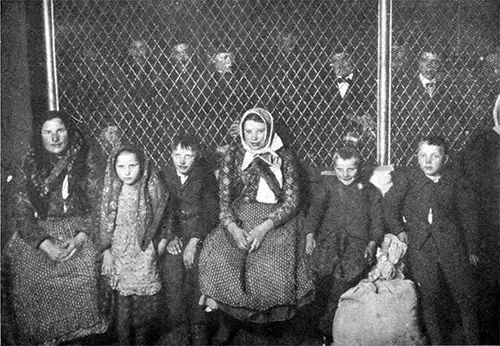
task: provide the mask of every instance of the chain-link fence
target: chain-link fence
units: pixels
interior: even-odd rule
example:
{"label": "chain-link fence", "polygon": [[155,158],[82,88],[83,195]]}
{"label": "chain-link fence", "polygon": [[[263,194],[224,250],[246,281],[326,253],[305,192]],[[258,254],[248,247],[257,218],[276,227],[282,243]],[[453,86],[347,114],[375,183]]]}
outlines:
{"label": "chain-link fence", "polygon": [[[493,126],[492,110],[496,96],[499,92],[500,67],[499,32],[499,2],[486,0],[472,1],[455,0],[449,1],[405,1],[394,1],[393,20],[393,59],[392,128],[391,161],[398,164],[416,163],[415,152],[420,138],[430,133],[440,134],[446,138],[452,154],[457,154],[469,138],[484,130]],[[423,84],[419,77],[418,64],[423,52],[433,53],[438,57],[439,61],[436,85],[431,97],[424,89]]]}
{"label": "chain-link fence", "polygon": [[[196,132],[210,150],[230,142],[229,127],[247,109],[254,106],[268,108],[277,120],[280,134],[305,162],[314,166],[331,165],[333,152],[347,137],[355,139],[369,164],[374,164],[376,155],[377,29],[378,3],[374,0],[298,0],[292,1],[246,0],[132,0],[124,1],[54,0],[57,64],[60,106],[81,121],[82,129],[97,137],[106,125],[117,125],[125,138],[141,142],[160,166],[167,163],[169,142],[173,135],[185,132]],[[498,38],[490,33],[498,27],[498,20],[492,13],[496,1],[475,1],[473,6],[463,1],[408,1],[398,1],[394,8],[393,41],[395,45],[393,91],[392,163],[409,164],[419,136],[440,127],[455,149],[459,149],[473,132],[491,125],[491,94],[497,92],[497,82],[484,72],[484,60],[498,48]],[[410,87],[419,53],[428,48],[442,55],[442,72],[448,81],[444,94],[448,95],[427,108],[447,108],[437,121],[433,115],[415,116],[414,97],[418,94]],[[341,52],[347,52],[354,68],[348,97],[339,98],[335,69]],[[467,86],[461,85],[464,80],[472,82]]]}

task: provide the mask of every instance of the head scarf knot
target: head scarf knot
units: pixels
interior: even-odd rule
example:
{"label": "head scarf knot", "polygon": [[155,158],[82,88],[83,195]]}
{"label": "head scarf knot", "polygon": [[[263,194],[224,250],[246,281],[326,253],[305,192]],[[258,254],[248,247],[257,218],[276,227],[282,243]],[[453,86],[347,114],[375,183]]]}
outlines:
{"label": "head scarf knot", "polygon": [[[241,142],[245,152],[242,164],[242,170],[253,169],[259,176],[259,185],[257,193],[256,200],[263,203],[278,203],[280,194],[283,183],[283,175],[281,169],[282,160],[276,152],[283,147],[283,143],[281,139],[274,131],[274,120],[271,114],[267,110],[260,108],[254,108],[245,112],[240,121],[240,134]],[[265,125],[265,141],[263,147],[255,150],[248,145],[245,140],[244,125],[250,115],[257,115]]]}

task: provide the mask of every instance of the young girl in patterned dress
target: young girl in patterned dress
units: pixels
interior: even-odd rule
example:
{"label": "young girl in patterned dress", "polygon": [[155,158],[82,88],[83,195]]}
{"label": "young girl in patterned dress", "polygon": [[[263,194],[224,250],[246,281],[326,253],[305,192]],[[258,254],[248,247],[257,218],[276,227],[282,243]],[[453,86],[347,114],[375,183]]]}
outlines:
{"label": "young girl in patterned dress", "polygon": [[119,345],[148,344],[147,336],[151,334],[151,330],[160,302],[161,279],[157,266],[158,257],[164,252],[167,238],[161,234],[158,226],[164,211],[168,195],[157,171],[145,157],[143,151],[131,144],[124,144],[117,147],[109,158],[105,179],[101,210],[101,240],[100,249],[103,253],[103,274],[109,278],[110,287],[115,291],[116,323]]}

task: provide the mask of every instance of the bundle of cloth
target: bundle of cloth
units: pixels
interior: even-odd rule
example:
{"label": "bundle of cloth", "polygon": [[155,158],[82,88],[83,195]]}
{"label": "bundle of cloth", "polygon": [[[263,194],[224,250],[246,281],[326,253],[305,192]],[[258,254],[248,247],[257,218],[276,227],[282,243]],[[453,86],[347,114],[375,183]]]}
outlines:
{"label": "bundle of cloth", "polygon": [[407,250],[407,245],[400,241],[394,234],[386,234],[382,244],[377,250],[377,262],[369,273],[367,278],[363,280],[357,285],[345,292],[340,299],[333,323],[333,345],[339,346],[344,345],[422,345],[425,341],[419,328],[417,317],[417,296],[414,283],[410,280],[405,279],[403,272],[404,264],[402,260]]}

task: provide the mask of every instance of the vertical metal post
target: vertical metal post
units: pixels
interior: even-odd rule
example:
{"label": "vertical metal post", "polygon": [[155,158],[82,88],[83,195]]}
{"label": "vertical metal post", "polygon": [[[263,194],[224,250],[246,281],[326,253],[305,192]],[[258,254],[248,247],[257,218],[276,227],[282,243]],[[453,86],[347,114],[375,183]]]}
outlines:
{"label": "vertical metal post", "polygon": [[390,142],[391,138],[390,134],[391,122],[391,52],[392,24],[392,0],[379,0],[378,23],[378,75],[377,134],[377,163],[380,165],[386,165],[390,164]]}
{"label": "vertical metal post", "polygon": [[47,82],[48,110],[59,110],[58,96],[57,77],[56,63],[55,44],[54,23],[53,8],[53,4],[52,0],[43,0],[44,29],[45,45],[46,74]]}

